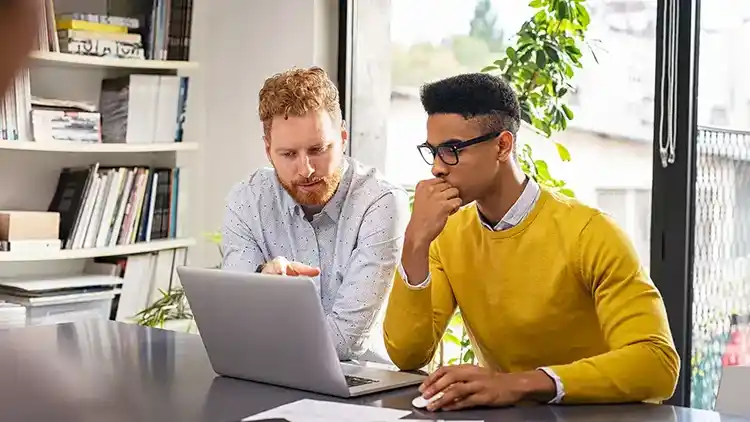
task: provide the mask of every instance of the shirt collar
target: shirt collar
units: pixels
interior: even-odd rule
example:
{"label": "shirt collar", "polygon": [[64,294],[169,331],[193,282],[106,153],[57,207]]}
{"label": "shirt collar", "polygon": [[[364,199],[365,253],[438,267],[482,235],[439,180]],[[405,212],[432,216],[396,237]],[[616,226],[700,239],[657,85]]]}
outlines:
{"label": "shirt collar", "polygon": [[[532,179],[527,176],[527,183],[518,199],[498,223],[493,227],[488,224],[483,216],[479,214],[480,221],[487,229],[496,231],[506,229],[517,226],[529,213],[535,204],[540,192],[540,186]],[[476,212],[479,212],[478,207]]]}
{"label": "shirt collar", "polygon": [[[347,195],[352,176],[352,169],[348,157],[344,156],[340,166],[340,170],[342,175],[338,186],[333,196],[324,206],[321,212],[329,216],[333,221],[337,221],[339,217]],[[303,209],[279,183],[279,186],[282,191],[282,200],[286,207],[293,213],[300,215],[304,214]]]}

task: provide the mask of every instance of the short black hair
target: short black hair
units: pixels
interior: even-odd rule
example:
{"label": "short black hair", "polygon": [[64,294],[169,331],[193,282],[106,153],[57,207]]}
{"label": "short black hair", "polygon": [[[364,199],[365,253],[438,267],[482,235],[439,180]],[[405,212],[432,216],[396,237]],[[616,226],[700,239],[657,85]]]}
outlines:
{"label": "short black hair", "polygon": [[420,96],[423,107],[428,115],[439,114],[458,114],[467,119],[475,119],[486,131],[509,131],[515,136],[519,130],[520,122],[520,106],[516,95],[513,89],[503,78],[485,73],[466,73],[425,84],[421,88]]}

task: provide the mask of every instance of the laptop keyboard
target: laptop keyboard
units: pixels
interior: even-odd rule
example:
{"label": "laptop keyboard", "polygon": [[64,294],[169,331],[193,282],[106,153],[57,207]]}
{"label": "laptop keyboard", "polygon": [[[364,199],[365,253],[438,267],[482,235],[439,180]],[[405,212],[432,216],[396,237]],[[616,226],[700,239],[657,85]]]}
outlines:
{"label": "laptop keyboard", "polygon": [[345,377],[348,387],[355,387],[369,384],[374,383],[379,381],[371,379],[345,375]]}

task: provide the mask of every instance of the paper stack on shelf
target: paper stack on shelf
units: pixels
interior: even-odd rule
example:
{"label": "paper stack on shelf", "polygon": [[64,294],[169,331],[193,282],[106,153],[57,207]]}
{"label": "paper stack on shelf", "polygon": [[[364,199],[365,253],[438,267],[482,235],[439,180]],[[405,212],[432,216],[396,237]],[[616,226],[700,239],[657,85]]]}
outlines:
{"label": "paper stack on shelf", "polygon": [[58,142],[62,141],[92,143],[101,143],[101,116],[96,109],[96,105],[80,102],[32,97],[32,106],[31,119],[34,142]]}

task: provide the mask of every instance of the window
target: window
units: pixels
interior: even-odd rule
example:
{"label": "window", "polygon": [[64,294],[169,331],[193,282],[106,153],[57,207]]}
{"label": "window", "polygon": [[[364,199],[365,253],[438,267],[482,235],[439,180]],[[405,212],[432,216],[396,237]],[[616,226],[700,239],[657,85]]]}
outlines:
{"label": "window", "polygon": [[[430,166],[424,163],[415,146],[426,140],[426,117],[419,98],[419,89],[424,83],[466,72],[475,72],[505,56],[506,47],[515,45],[515,35],[524,23],[538,12],[525,0],[348,0],[346,35],[347,60],[342,69],[348,101],[344,108],[350,111],[347,119],[351,127],[351,155],[357,160],[377,168],[393,181],[409,187],[430,176]],[[562,163],[553,144],[524,125],[518,135],[518,142],[528,144],[534,149],[534,158],[545,160],[553,177],[564,180],[582,202],[609,209],[631,237],[645,267],[649,266],[653,136],[657,0],[597,0],[578,3],[588,8],[591,22],[586,36],[591,45],[581,47],[583,68],[576,70],[571,84],[577,88],[566,100],[575,115],[565,131],[554,133],[554,140],[565,145],[573,157],[569,163]]]}
{"label": "window", "polygon": [[611,216],[630,237],[642,263],[645,268],[649,267],[650,256],[651,190],[643,189],[617,189],[597,189],[597,194],[596,204],[599,209]]}
{"label": "window", "polygon": [[[420,180],[431,177],[430,167],[423,162],[416,147],[426,139],[426,117],[419,99],[419,87],[426,82],[466,72],[474,72],[504,56],[507,46],[514,45],[516,32],[536,11],[525,2],[506,0],[349,0],[351,17],[347,44],[351,62],[345,70],[349,83],[346,90],[350,99],[351,153],[355,159],[376,167],[392,180],[405,186],[413,186]],[[651,185],[653,119],[647,117],[653,114],[656,2],[652,0],[629,0],[625,6],[603,0],[590,3],[591,23],[587,34],[597,59],[584,47],[583,69],[577,69],[573,84],[579,89],[567,100],[575,114],[566,131],[554,134],[554,139],[566,145],[573,156],[570,163],[561,162],[552,143],[524,127],[519,135],[519,143],[529,143],[535,151],[535,158],[546,159],[553,176],[563,179],[584,202],[594,203],[596,189],[608,186],[628,186],[634,188]]]}
{"label": "window", "polygon": [[727,126],[729,123],[729,118],[727,108],[723,106],[715,106],[711,108],[710,120],[710,124],[714,126]]}

